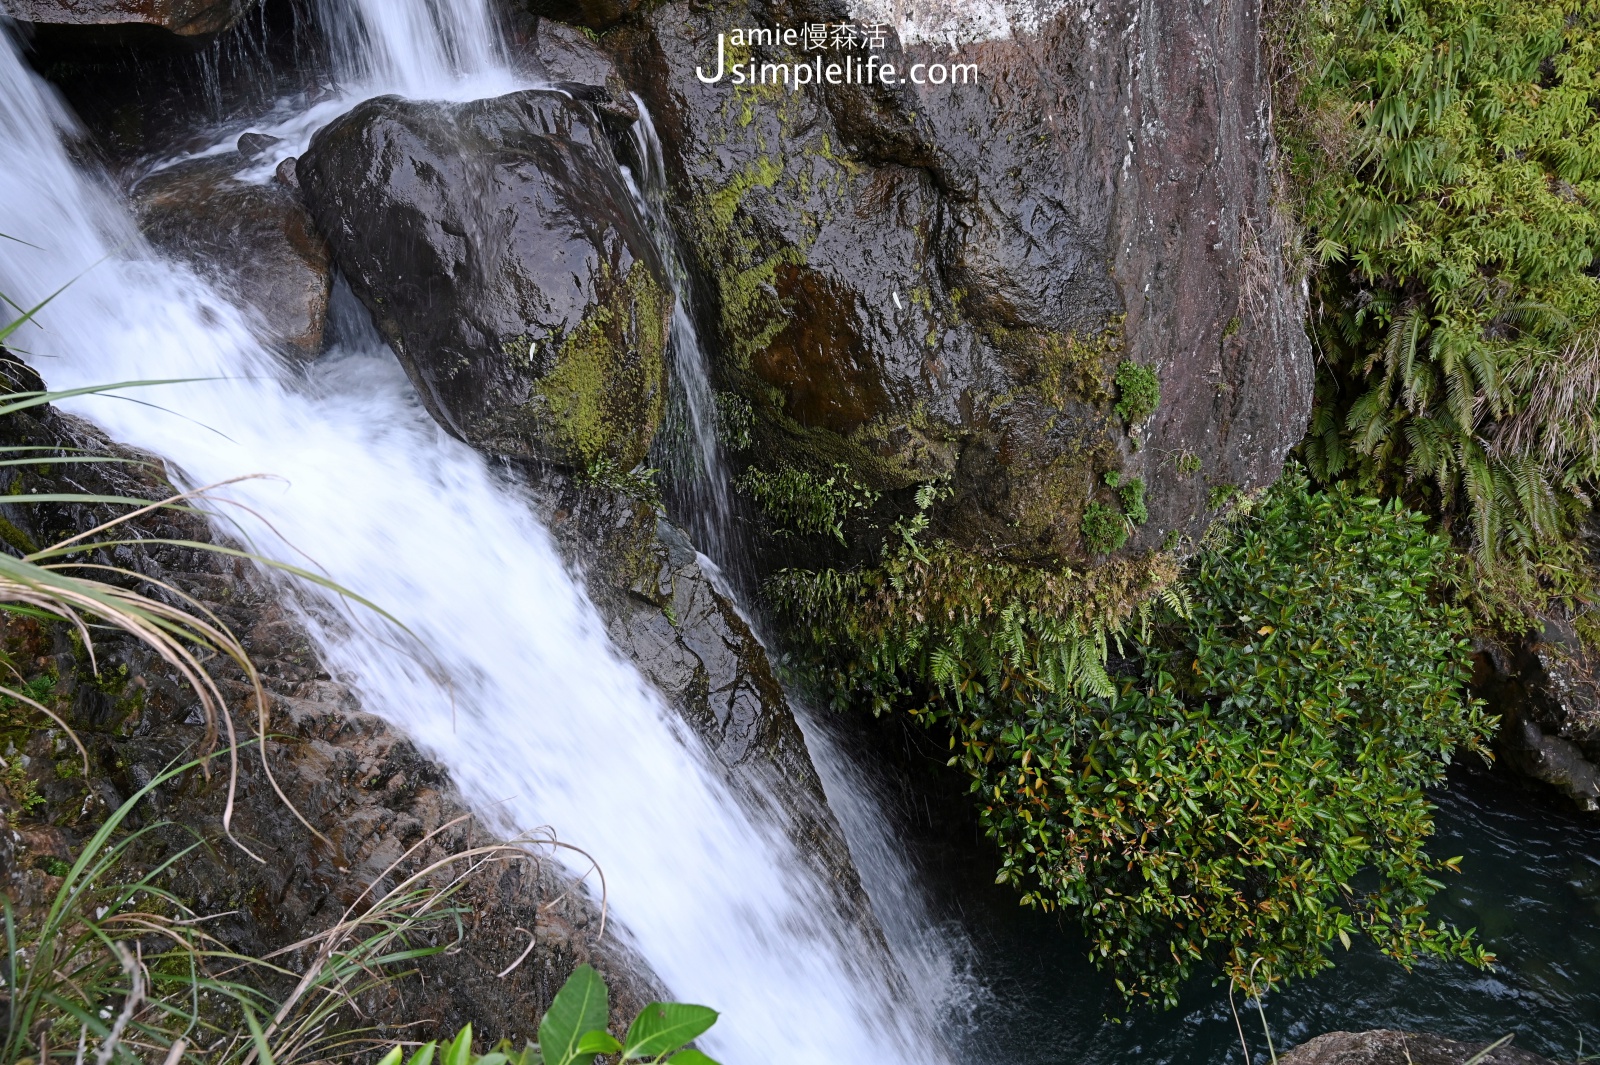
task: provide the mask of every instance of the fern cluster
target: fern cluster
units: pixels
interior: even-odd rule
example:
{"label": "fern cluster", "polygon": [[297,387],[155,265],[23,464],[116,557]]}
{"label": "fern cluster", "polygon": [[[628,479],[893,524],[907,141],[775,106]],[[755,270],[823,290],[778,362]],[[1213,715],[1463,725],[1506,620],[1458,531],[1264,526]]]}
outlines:
{"label": "fern cluster", "polygon": [[842,463],[835,465],[833,475],[823,478],[805,470],[786,468],[772,474],[752,465],[734,482],[737,488],[751,497],[781,533],[815,536],[828,534],[842,546],[846,543],[845,524],[851,515],[871,507],[879,497],[878,493],[853,479],[847,466]]}
{"label": "fern cluster", "polygon": [[1325,361],[1305,456],[1321,479],[1353,476],[1369,488],[1403,492],[1449,519],[1465,516],[1481,558],[1505,549],[1531,556],[1566,535],[1600,469],[1600,281],[1595,268],[1600,242],[1600,8],[1583,0],[1333,0],[1304,9],[1297,32],[1302,71],[1284,132],[1304,196],[1304,219],[1318,271],[1318,337]]}

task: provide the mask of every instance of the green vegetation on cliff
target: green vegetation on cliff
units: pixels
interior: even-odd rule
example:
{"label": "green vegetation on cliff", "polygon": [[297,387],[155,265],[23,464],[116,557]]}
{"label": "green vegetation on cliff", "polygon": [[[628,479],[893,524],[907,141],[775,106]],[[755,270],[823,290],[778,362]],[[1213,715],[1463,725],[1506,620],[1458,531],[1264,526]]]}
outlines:
{"label": "green vegetation on cliff", "polygon": [[1469,530],[1475,549],[1485,559],[1505,550],[1529,558],[1564,536],[1586,505],[1600,465],[1600,281],[1595,268],[1600,242],[1600,9],[1579,0],[1333,0],[1307,8],[1290,31],[1296,95],[1280,125],[1303,197],[1303,220],[1316,263],[1316,331],[1325,360],[1306,457],[1318,478],[1354,477],[1365,490],[1401,494]]}
{"label": "green vegetation on cliff", "polygon": [[[1177,592],[1173,564],[1163,559],[1113,562],[1082,574],[1013,567],[937,545],[922,549],[911,536],[877,571],[779,574],[774,597],[805,637],[813,677],[841,703],[867,699],[876,712],[899,706],[951,735],[952,763],[967,772],[983,826],[1001,849],[1000,881],[1016,885],[1027,902],[1081,916],[1097,962],[1112,969],[1126,993],[1171,1004],[1184,980],[1205,963],[1258,986],[1326,968],[1331,943],[1364,933],[1404,963],[1426,954],[1487,960],[1469,934],[1427,923],[1424,906],[1451,865],[1424,853],[1433,811],[1422,790],[1440,781],[1454,750],[1483,750],[1494,724],[1466,694],[1468,616],[1441,600],[1454,571],[1449,542],[1428,531],[1426,517],[1340,488],[1316,494],[1303,474],[1293,471],[1197,558]],[[1110,639],[1126,657],[1114,677],[1101,666]]]}

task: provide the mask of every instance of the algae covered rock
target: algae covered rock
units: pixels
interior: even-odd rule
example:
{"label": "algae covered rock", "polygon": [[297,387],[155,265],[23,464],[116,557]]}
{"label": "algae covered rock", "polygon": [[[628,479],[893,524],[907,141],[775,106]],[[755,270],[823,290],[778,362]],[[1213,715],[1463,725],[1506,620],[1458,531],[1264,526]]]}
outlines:
{"label": "algae covered rock", "polygon": [[[942,85],[762,83],[770,66],[845,59],[836,47],[822,54],[738,31],[840,21],[850,13],[825,0],[723,5],[664,4],[606,37],[661,129],[681,229],[711,285],[707,300],[719,342],[718,385],[751,405],[749,445],[735,457],[771,476],[790,466],[827,479],[838,467],[884,501],[862,524],[883,530],[912,513],[918,487],[941,486],[927,515],[934,534],[981,553],[1049,564],[1097,558],[1112,541],[1083,534],[1106,509],[1127,521],[1114,549],[1143,550],[1203,529],[1224,494],[1269,484],[1304,431],[1313,383],[1302,288],[1285,258],[1287,235],[1275,209],[1267,77],[1259,56],[1259,4],[1205,8],[1132,0],[1067,11],[1044,4],[1039,19],[986,40],[896,40],[849,51],[857,63],[873,55],[906,76],[915,64],[969,67]],[[1126,507],[1119,486],[1140,483],[1140,507]],[[710,81],[722,39],[725,77]],[[736,85],[732,68],[758,72]]]}
{"label": "algae covered rock", "polygon": [[561,92],[532,90],[463,105],[380,97],[366,102],[317,133],[295,168],[301,188],[340,268],[401,360],[431,414],[453,434],[485,452],[576,467],[632,468],[644,458],[664,409],[671,296],[656,255],[592,110]]}

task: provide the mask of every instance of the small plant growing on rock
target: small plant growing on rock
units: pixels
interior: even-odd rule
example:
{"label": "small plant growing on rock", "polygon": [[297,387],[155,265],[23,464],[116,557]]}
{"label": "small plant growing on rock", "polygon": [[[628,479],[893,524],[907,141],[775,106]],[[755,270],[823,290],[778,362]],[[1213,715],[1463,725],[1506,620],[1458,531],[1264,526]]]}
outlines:
{"label": "small plant growing on rock", "polygon": [[1137,477],[1124,480],[1119,471],[1110,471],[1105,476],[1105,483],[1116,491],[1124,513],[1129,521],[1134,525],[1142,525],[1148,522],[1149,514],[1146,502],[1146,490],[1144,481]]}
{"label": "small plant growing on rock", "polygon": [[751,466],[736,482],[736,487],[750,495],[766,515],[784,532],[806,535],[830,535],[842,545],[846,542],[844,526],[851,514],[867,509],[878,500],[879,494],[854,480],[843,463],[836,465],[831,476],[823,478],[804,470],[786,469],[773,474]]}
{"label": "small plant growing on rock", "polygon": [[1112,507],[1096,502],[1089,502],[1080,521],[1080,530],[1086,546],[1095,553],[1107,553],[1120,549],[1127,541],[1130,529],[1129,518]]}
{"label": "small plant growing on rock", "polygon": [[1123,360],[1117,367],[1114,380],[1118,393],[1115,411],[1131,429],[1137,427],[1153,414],[1160,402],[1160,387],[1156,374],[1151,370],[1131,360]]}
{"label": "small plant growing on rock", "polygon": [[608,988],[600,974],[589,965],[580,965],[561,988],[539,1026],[539,1043],[516,1051],[505,1041],[489,1054],[474,1055],[470,1023],[447,1043],[428,1042],[406,1057],[402,1048],[394,1047],[380,1060],[380,1065],[491,1065],[592,1065],[597,1055],[620,1055],[619,1062],[646,1062],[652,1065],[718,1065],[712,1058],[685,1045],[711,1028],[719,1015],[705,1006],[658,1002],[647,1005],[630,1026],[622,1041],[609,1033]]}

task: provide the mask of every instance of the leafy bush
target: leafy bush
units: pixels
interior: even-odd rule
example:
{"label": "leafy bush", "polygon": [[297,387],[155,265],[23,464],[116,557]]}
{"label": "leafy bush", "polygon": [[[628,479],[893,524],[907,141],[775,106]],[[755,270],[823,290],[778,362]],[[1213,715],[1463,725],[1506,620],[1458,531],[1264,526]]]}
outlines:
{"label": "leafy bush", "polygon": [[561,988],[539,1026],[539,1043],[517,1051],[507,1043],[482,1056],[472,1053],[472,1030],[470,1024],[442,1048],[435,1041],[422,1045],[407,1058],[402,1048],[396,1046],[383,1057],[378,1065],[432,1065],[436,1057],[441,1065],[591,1065],[597,1055],[620,1055],[619,1062],[637,1061],[660,1065],[718,1065],[710,1056],[684,1046],[711,1028],[719,1015],[707,1007],[674,1003],[650,1003],[642,1010],[620,1042],[609,1033],[608,990],[601,976],[589,965],[579,965]]}
{"label": "leafy bush", "polygon": [[1594,270],[1600,226],[1600,9],[1581,0],[1334,0],[1302,8],[1296,37],[1300,84],[1283,130],[1304,195],[1304,221],[1318,262],[1318,330],[1328,369],[1319,384],[1307,460],[1321,479],[1355,475],[1368,490],[1429,487],[1439,511],[1468,513],[1479,554],[1487,558],[1506,545],[1526,555],[1562,535],[1600,468],[1600,281]]}
{"label": "leafy bush", "polygon": [[[1031,904],[1080,915],[1098,963],[1111,968],[1126,993],[1169,1003],[1196,968],[1216,963],[1233,979],[1269,983],[1325,968],[1330,943],[1363,932],[1404,963],[1424,954],[1488,960],[1469,934],[1426,923],[1424,906],[1454,861],[1436,861],[1423,851],[1433,823],[1424,789],[1439,781],[1455,749],[1483,750],[1494,721],[1463,693],[1468,674],[1467,615],[1436,596],[1453,563],[1448,542],[1427,530],[1425,517],[1339,489],[1315,494],[1303,474],[1292,471],[1194,564],[1184,597],[1168,594],[1145,623],[1124,629],[1125,670],[1102,686],[1073,681],[1088,674],[1065,666],[1092,613],[1091,578],[1077,588],[1078,614],[1019,613],[1018,603],[1052,601],[995,597],[995,615],[956,615],[951,594],[919,570],[900,578],[906,619],[890,644],[884,632],[830,620],[812,635],[814,656],[840,702],[866,688],[877,710],[894,704],[950,730],[954,764],[969,775],[981,822],[1002,852],[999,881],[1014,884]],[[850,616],[850,608],[829,602],[829,620]]]}

